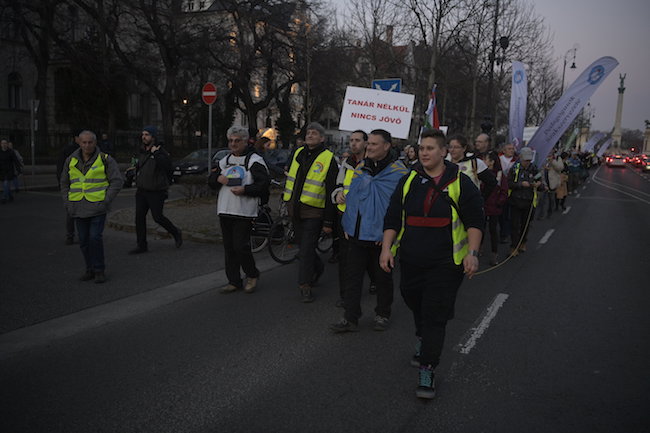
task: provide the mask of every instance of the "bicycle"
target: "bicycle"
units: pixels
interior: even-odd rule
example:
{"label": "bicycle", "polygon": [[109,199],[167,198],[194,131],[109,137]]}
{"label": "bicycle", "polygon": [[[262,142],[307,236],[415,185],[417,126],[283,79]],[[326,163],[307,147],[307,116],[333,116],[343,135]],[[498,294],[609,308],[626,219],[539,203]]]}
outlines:
{"label": "bicycle", "polygon": [[271,226],[269,231],[268,244],[269,252],[272,258],[277,262],[283,264],[288,264],[296,260],[299,250],[299,246],[296,242],[296,236],[294,227],[286,207],[286,203],[280,198],[279,217]]}
{"label": "bicycle", "polygon": [[268,205],[259,205],[258,210],[258,216],[253,220],[250,238],[251,252],[256,253],[264,249],[269,243],[270,230],[273,224],[273,220],[271,214],[270,209]]}

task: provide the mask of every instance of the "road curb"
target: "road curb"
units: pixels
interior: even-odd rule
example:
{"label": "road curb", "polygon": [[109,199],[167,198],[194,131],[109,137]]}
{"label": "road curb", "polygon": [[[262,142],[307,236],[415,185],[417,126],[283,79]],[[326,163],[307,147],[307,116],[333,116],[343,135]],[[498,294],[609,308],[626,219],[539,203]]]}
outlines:
{"label": "road curb", "polygon": [[[83,332],[149,312],[164,306],[193,297],[226,285],[228,281],[224,269],[218,271],[192,278],[98,306],[92,307],[73,313],[0,335],[0,359],[3,360],[27,350],[39,348],[51,344],[54,340],[73,336]],[[257,266],[261,273],[283,266],[270,258],[259,260]]]}

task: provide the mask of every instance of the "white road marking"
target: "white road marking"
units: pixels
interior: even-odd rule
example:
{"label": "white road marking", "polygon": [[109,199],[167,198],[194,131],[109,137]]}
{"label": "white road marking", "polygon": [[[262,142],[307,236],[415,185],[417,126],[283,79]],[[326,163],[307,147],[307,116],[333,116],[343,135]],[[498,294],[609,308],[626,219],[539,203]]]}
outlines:
{"label": "white road marking", "polygon": [[542,244],[546,244],[549,239],[554,232],[555,230],[550,228],[540,240],[539,243]]}
{"label": "white road marking", "polygon": [[[596,175],[600,169],[600,168],[593,174],[592,179],[594,182],[600,185],[609,189],[617,191],[634,198],[638,200],[647,204],[650,204],[650,201],[644,199],[635,195],[614,187],[606,184],[602,180],[596,179]],[[605,181],[611,184],[619,185],[626,188],[633,190],[637,193],[648,196],[650,196],[650,194],[637,190],[631,187],[615,183],[610,181]]]}
{"label": "white road marking", "polygon": [[580,195],[582,194],[578,193],[575,198],[580,198]]}
{"label": "white road marking", "polygon": [[563,212],[564,215],[569,214],[567,213],[571,210],[571,206],[568,206]]}
{"label": "white road marking", "polygon": [[585,190],[587,188],[586,185],[585,186],[584,185],[582,189]]}
{"label": "white road marking", "polygon": [[508,294],[501,294],[496,295],[496,296],[491,304],[487,308],[485,312],[484,312],[478,325],[470,329],[470,334],[465,343],[459,345],[459,351],[463,354],[469,354],[472,349],[476,344],[478,340],[485,332],[489,326],[490,323],[509,296]]}

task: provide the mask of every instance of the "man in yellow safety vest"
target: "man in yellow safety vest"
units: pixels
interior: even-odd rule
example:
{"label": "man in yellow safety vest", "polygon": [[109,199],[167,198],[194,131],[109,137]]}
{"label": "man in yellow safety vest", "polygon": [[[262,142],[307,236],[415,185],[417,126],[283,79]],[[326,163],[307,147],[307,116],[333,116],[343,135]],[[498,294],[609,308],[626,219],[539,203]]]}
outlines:
{"label": "man in yellow safety vest", "polygon": [[317,242],[321,231],[331,234],[336,214],[336,209],[330,198],[335,187],[338,167],[333,153],[325,148],[325,130],[319,123],[313,122],[306,127],[305,146],[296,149],[292,156],[283,196],[283,200],[287,203],[288,212],[292,218],[300,248],[299,255],[299,271],[298,280],[302,301],[308,303],[314,300],[312,288],[324,271],[324,266],[316,251]]}
{"label": "man in yellow safety vest", "polygon": [[93,280],[97,283],[103,283],[105,279],[105,270],[103,240],[103,231],[107,213],[111,203],[123,186],[123,180],[117,162],[110,156],[100,151],[97,145],[97,138],[93,132],[86,130],[79,134],[79,149],[72,153],[66,160],[61,173],[61,191],[67,212],[74,219],[76,227],[81,250],[85,260],[86,270],[80,279],[84,281]]}

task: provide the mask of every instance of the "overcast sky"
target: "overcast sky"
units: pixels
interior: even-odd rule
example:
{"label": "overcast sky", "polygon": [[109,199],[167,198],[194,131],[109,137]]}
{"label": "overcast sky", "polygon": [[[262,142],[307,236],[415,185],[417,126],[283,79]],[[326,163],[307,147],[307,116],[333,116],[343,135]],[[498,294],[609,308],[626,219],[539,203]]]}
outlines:
{"label": "overcast sky", "polygon": [[[620,73],[626,73],[622,128],[645,130],[644,119],[650,119],[650,0],[530,0],[538,14],[544,18],[553,36],[557,64],[558,76],[561,77],[564,54],[577,43],[578,47],[576,58],[576,69],[566,69],[565,88],[569,86],[586,67],[601,56],[613,56],[620,64],[601,85],[590,101],[596,115],[592,122],[592,128],[609,131],[614,127]],[[345,0],[329,0],[338,8],[344,8]]]}

